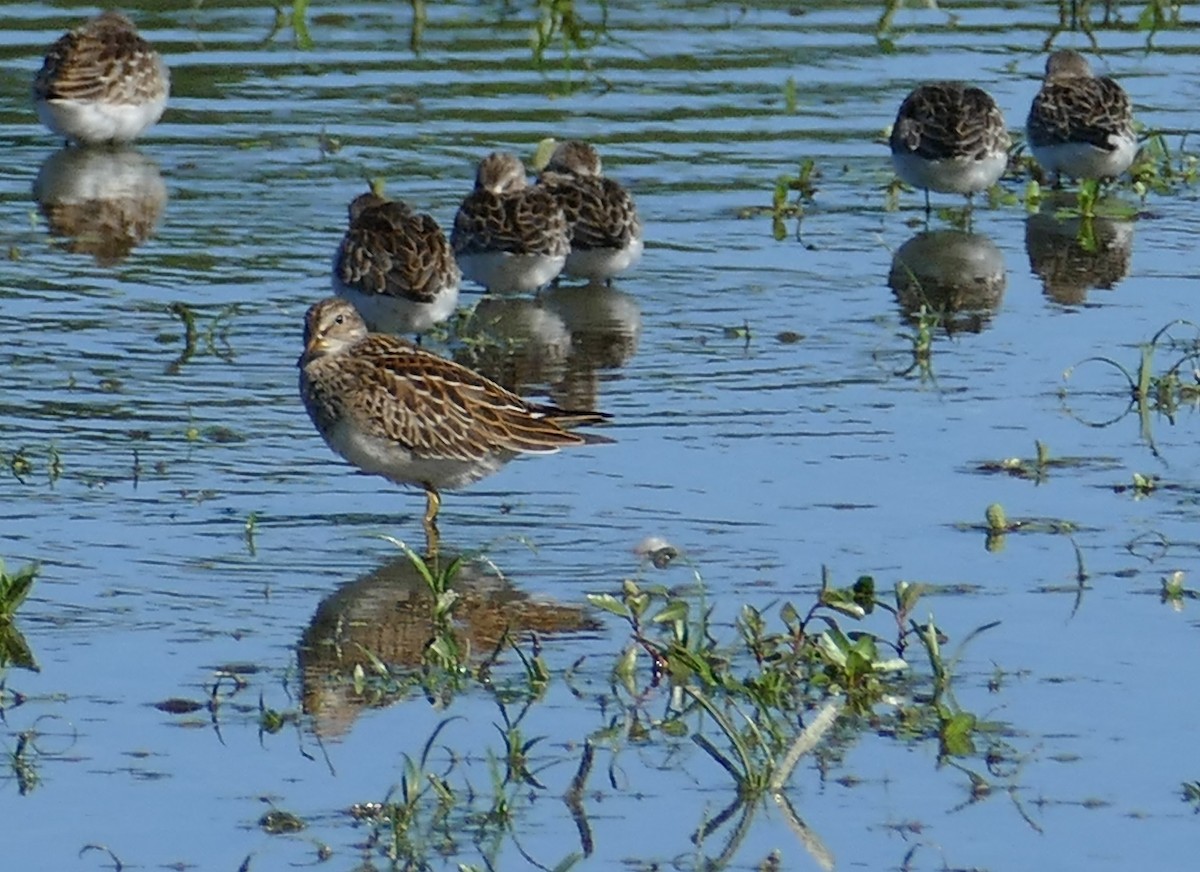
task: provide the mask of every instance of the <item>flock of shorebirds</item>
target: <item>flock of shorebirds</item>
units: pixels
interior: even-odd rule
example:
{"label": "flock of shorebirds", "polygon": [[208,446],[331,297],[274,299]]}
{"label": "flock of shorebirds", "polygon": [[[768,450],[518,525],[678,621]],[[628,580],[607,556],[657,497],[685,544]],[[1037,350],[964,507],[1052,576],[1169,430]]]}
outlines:
{"label": "flock of shorebirds", "polygon": [[[994,186],[1007,169],[1012,142],[1004,118],[994,99],[985,90],[959,82],[936,82],[918,86],[902,101],[889,140],[896,175],[909,184],[925,191],[927,211],[930,191],[971,195]],[[1131,103],[1124,89],[1110,77],[1095,75],[1085,57],[1071,49],[1061,49],[1048,56],[1043,83],[1033,100],[1025,125],[1026,141],[1035,159],[1050,181],[1057,185],[1062,177],[1106,180],[1121,176],[1132,164],[1138,152]]]}
{"label": "flock of shorebirds", "polygon": [[[424,332],[454,313],[463,277],[495,293],[531,293],[564,275],[602,283],[635,265],[643,251],[642,225],[631,197],[617,182],[603,175],[597,150],[582,141],[557,143],[534,183],[518,157],[497,151],[480,161],[473,190],[459,208],[448,240],[435,219],[371,191],[356,197],[349,205],[349,225],[332,264],[335,296],[313,304],[306,313],[299,390],[311,420],[331,449],[361,470],[426,491],[424,523],[430,553],[437,551],[440,492],[479,480],[519,453],[551,453],[564,446],[608,441],[570,428],[604,421],[604,414],[532,403],[474,371],[396,335]],[[50,129],[78,146],[131,142],[162,118],[169,94],[168,67],[125,16],[109,10],[61,37],[49,50],[32,88],[38,118]],[[935,82],[918,87],[902,102],[889,140],[895,169],[902,181],[925,191],[928,210],[930,191],[971,195],[995,185],[1007,167],[1011,142],[1001,111],[984,90],[956,82]],[[1136,152],[1130,100],[1111,78],[1094,76],[1083,56],[1069,49],[1049,56],[1045,79],[1027,118],[1027,140],[1035,158],[1050,177],[1112,178],[1129,169]]]}

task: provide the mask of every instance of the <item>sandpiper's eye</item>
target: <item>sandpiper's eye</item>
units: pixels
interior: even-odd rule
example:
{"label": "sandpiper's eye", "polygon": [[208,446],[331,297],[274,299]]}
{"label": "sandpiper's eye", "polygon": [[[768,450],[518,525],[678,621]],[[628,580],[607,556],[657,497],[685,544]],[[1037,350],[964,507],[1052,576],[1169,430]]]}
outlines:
{"label": "sandpiper's eye", "polygon": [[334,323],[340,325],[344,323],[344,316],[339,314],[335,318]]}

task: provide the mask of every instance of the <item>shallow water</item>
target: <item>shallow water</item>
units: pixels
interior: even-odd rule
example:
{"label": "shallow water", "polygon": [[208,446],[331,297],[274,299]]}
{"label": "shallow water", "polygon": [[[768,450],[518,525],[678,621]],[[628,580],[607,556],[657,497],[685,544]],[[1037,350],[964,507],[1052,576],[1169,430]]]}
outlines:
{"label": "shallow water", "polygon": [[[965,648],[954,686],[958,704],[1006,727],[999,737],[1020,765],[992,774],[993,794],[974,801],[964,772],[938,763],[936,744],[860,734],[825,767],[803,763],[790,782],[796,811],[843,867],[899,867],[915,845],[910,868],[1180,868],[1192,852],[1192,812],[1178,788],[1197,777],[1190,749],[1195,619],[1158,601],[1161,576],[1195,566],[1199,453],[1193,407],[1141,426],[1114,368],[1078,362],[1102,354],[1135,368],[1139,344],[1192,309],[1194,187],[1129,201],[1139,217],[1097,229],[1100,251],[1073,250],[1078,230],[1015,204],[975,210],[971,238],[956,233],[983,293],[935,340],[928,372],[911,369],[912,304],[897,290],[893,258],[925,230],[919,194],[885,208],[890,171],[882,136],[903,94],[932,71],[985,84],[1018,130],[1059,15],[1058,4],[955,3],[953,10],[902,9],[882,32],[879,8],[851,2],[747,9],[716,4],[610,4],[607,41],[536,70],[529,61],[530,11],[493,5],[431,4],[419,55],[410,51],[410,10],[394,3],[311,10],[312,49],[300,50],[267,7],[129,8],[173,68],[172,105],[129,163],[154,181],[131,250],[99,256],[40,211],[32,190],[60,150],[29,109],[28,86],[46,44],[92,9],[1,4],[0,201],[11,256],[0,291],[6,326],[0,357],[0,455],[28,457],[28,475],[0,474],[0,553],[9,568],[39,559],[43,574],[18,620],[41,672],[9,670],[6,685],[29,699],[5,711],[4,746],[35,730],[37,787],[22,794],[16,776],[0,786],[10,862],[21,868],[67,868],[86,844],[104,843],[127,864],[271,868],[314,861],[317,842],[329,843],[338,869],[374,856],[343,812],[353,803],[382,799],[445,716],[444,747],[479,749],[463,766],[482,789],[500,718],[494,701],[465,695],[443,711],[421,698],[335,704],[329,729],[318,713],[276,735],[259,735],[259,706],[298,710],[320,671],[296,655],[315,618],[359,600],[396,566],[384,533],[419,545],[422,496],[349,471],[313,432],[295,390],[303,310],[329,292],[329,266],[349,201],[371,177],[448,226],[482,153],[502,147],[529,157],[543,135],[587,137],[601,148],[607,171],[633,190],[649,231],[643,263],[600,296],[565,287],[534,300],[489,302],[479,309],[503,336],[532,337],[521,354],[469,360],[538,396],[609,412],[611,444],[515,461],[481,484],[443,500],[442,545],[449,553],[485,551],[506,580],[478,568],[479,595],[572,609],[638,569],[633,547],[649,534],[666,537],[695,561],[723,627],[740,606],[810,598],[825,564],[842,583],[863,573],[939,586],[923,603],[955,644],[977,626],[1002,621]],[[585,803],[594,845],[584,868],[699,864],[692,831],[733,799],[727,776],[689,741],[603,751]],[[550,793],[522,796],[520,844],[547,867],[581,846],[575,819],[557,800],[576,769],[580,741],[616,716],[599,704],[623,630],[605,617],[571,613],[543,645],[556,671],[585,656],[581,697],[556,684],[525,723]],[[1188,28],[1157,33],[1097,29],[1104,64],[1124,83],[1148,128],[1191,128],[1195,38]],[[775,807],[760,808],[730,863],[747,869],[778,848],[788,869],[818,865]],[[739,218],[810,157],[820,174],[803,219],[776,242],[769,216]],[[1011,534],[998,552],[973,528],[993,501],[1013,516],[1073,521],[1074,535]],[[1036,482],[979,471],[982,462],[1034,455],[1035,439],[1074,462]],[[307,831],[271,837],[256,825],[266,801],[304,817]],[[219,714],[169,715],[152,706],[171,697],[207,701],[218,684]],[[1145,500],[1122,491],[1136,471],[1163,479]],[[496,868],[523,868],[526,861],[506,842]],[[678,565],[650,579],[686,585],[691,571]],[[1065,33],[1055,44],[1085,46],[1084,35]],[[1075,544],[1089,576],[1080,595]],[[445,861],[478,862],[481,846]]]}

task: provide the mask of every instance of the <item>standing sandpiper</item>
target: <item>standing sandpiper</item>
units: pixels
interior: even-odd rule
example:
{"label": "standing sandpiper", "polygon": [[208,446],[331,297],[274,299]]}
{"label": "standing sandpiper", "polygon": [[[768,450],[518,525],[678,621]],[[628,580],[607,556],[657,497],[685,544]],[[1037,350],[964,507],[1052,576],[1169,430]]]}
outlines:
{"label": "standing sandpiper", "polygon": [[1133,127],[1131,102],[1122,87],[1110,77],[1095,77],[1085,57],[1073,50],[1063,49],[1053,53],[1047,60],[1043,85],[1033,100],[1026,124],[1027,136],[1033,156],[1056,185],[1060,175],[1081,179],[1109,179],[1120,175],[1130,167],[1136,155],[1137,143]]}
{"label": "standing sandpiper", "polygon": [[930,210],[929,191],[965,194],[969,202],[974,193],[988,189],[999,180],[1007,166],[1010,141],[1001,112],[992,97],[982,89],[957,82],[936,82],[919,86],[908,95],[900,106],[890,137],[890,147],[896,172],[903,181],[925,191],[927,214]]}
{"label": "standing sandpiper", "polygon": [[314,425],[331,449],[364,472],[380,475],[397,484],[420,486],[426,493],[424,524],[430,553],[436,553],[438,541],[436,519],[440,505],[440,490],[462,488],[492,473],[521,453],[553,453],[562,447],[612,441],[601,437],[570,432],[570,426],[601,422],[608,416],[593,412],[570,412],[554,406],[531,403],[466,367],[397,338],[369,331],[358,312],[348,301],[335,297],[313,304],[306,313],[303,354],[299,360],[301,397]]}
{"label": "standing sandpiper", "polygon": [[631,196],[618,182],[603,175],[600,156],[594,147],[582,141],[571,140],[557,144],[538,180],[538,185],[553,194],[562,207],[570,229],[571,249],[563,270],[564,274],[594,281],[606,281],[629,268],[639,260],[643,251],[642,224]]}
{"label": "standing sandpiper", "polygon": [[161,57],[138,33],[132,22],[118,11],[106,11],[64,35],[51,46],[34,81],[33,98],[39,120],[52,131],[79,144],[118,143],[131,142],[160,119],[166,106],[169,90],[169,72]]}

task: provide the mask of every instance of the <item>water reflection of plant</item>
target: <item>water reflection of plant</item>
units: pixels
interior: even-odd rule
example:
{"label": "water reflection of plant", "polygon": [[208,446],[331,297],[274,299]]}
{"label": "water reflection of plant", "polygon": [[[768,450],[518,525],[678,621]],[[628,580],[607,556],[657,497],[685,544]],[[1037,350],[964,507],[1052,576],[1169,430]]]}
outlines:
{"label": "water reflection of plant", "polygon": [[[1066,370],[1063,378],[1069,380],[1080,366],[1087,363],[1101,363],[1116,369],[1123,377],[1128,387],[1129,399],[1125,408],[1118,414],[1107,420],[1087,423],[1097,427],[1108,426],[1136,409],[1139,419],[1142,437],[1156,455],[1151,422],[1153,413],[1166,418],[1173,425],[1178,408],[1185,404],[1200,405],[1200,326],[1190,321],[1178,319],[1164,326],[1147,342],[1139,346],[1139,361],[1135,371],[1131,371],[1118,361],[1108,356],[1093,356],[1083,360]],[[1197,331],[1197,336],[1186,342],[1175,340],[1169,334],[1171,328],[1184,324]],[[1162,371],[1155,368],[1155,353],[1164,349],[1178,354],[1177,358]],[[1183,375],[1185,367],[1190,367],[1190,373]]]}
{"label": "water reflection of plant", "polygon": [[[549,56],[556,46],[560,50],[562,67],[567,73],[571,70],[575,53],[587,51],[606,35],[608,24],[608,0],[597,1],[598,19],[585,15],[576,0],[538,0],[532,5],[535,18],[531,25],[530,44],[533,64],[543,71],[550,66]],[[275,17],[269,31],[261,43],[269,45],[280,33],[291,31],[295,47],[304,50],[312,49],[316,44],[309,26],[309,0],[294,0],[287,6],[274,2]],[[427,0],[408,0],[412,13],[409,44],[414,55],[420,52],[427,23]],[[511,11],[510,3],[504,3],[504,12]]]}
{"label": "water reflection of plant", "polygon": [[[714,638],[710,611],[660,586],[648,586],[626,579],[620,595],[589,596],[591,603],[622,618],[629,626],[632,640],[617,660],[614,674],[625,693],[635,700],[645,696],[637,677],[637,665],[645,655],[650,661],[649,687],[667,681],[674,692],[672,710],[656,726],[666,736],[686,734],[733,779],[736,794],[728,806],[693,835],[697,843],[741,811],[721,857],[727,859],[760,799],[772,797],[819,865],[826,852],[786,803],[785,786],[800,757],[815,750],[835,724],[865,724],[913,739],[937,738],[940,760],[976,756],[975,736],[984,726],[975,715],[959,708],[950,691],[955,660],[942,654],[943,636],[932,620],[920,623],[911,617],[923,590],[919,585],[897,583],[890,598],[878,597],[873,579],[865,575],[848,587],[835,587],[826,572],[817,599],[803,614],[789,602],[779,607],[777,625],[755,607],[744,606],[735,623],[738,639],[724,647]],[[924,651],[930,665],[933,687],[919,696],[906,654],[913,645]],[[889,615],[893,638],[862,630],[843,630],[840,620],[864,621],[876,613]],[[886,696],[911,701],[896,705],[890,716],[879,709]],[[986,783],[986,778],[956,763],[974,783]],[[995,624],[988,624],[968,636],[966,641]]]}
{"label": "water reflection of plant", "polygon": [[11,665],[36,671],[37,667],[30,649],[23,636],[15,625],[16,612],[29,596],[39,571],[37,563],[29,564],[11,574],[5,571],[4,561],[0,558],[0,676]]}
{"label": "water reflection of plant", "polygon": [[[12,666],[38,672],[38,667],[31,650],[15,623],[17,611],[28,598],[39,572],[39,565],[35,563],[28,564],[12,573],[6,572],[4,561],[0,558],[0,723],[9,726],[9,709],[15,709],[28,701],[24,695],[10,688],[7,679],[7,669]],[[41,782],[36,761],[43,754],[37,743],[40,734],[36,728],[14,731],[9,734],[15,741],[11,749],[6,748],[3,753],[9,776],[16,784],[19,793],[23,796],[33,791]]]}
{"label": "water reflection of plant", "polygon": [[569,70],[573,51],[582,51],[591,47],[607,30],[608,9],[606,0],[598,2],[600,18],[597,22],[588,21],[577,9],[576,0],[537,0],[536,6],[538,18],[534,26],[531,42],[535,66],[545,67],[547,51],[557,42],[561,50],[563,66]]}
{"label": "water reflection of plant", "polygon": [[[587,597],[593,607],[618,617],[628,630],[627,641],[611,654],[611,672],[603,657],[577,661],[561,672],[546,664],[536,635],[502,633],[489,651],[471,650],[462,609],[472,595],[468,560],[429,561],[405,548],[403,559],[428,592],[420,601],[430,613],[419,656],[401,665],[392,653],[356,651],[354,673],[303,665],[306,701],[313,671],[385,700],[423,696],[440,709],[465,696],[493,700],[493,737],[477,719],[458,743],[457,715],[445,718],[414,748],[400,753],[400,780],[379,800],[358,802],[349,812],[356,825],[369,827],[368,846],[404,869],[428,868],[434,857],[456,860],[462,869],[501,868],[514,851],[539,868],[569,869],[595,850],[586,801],[601,787],[589,785],[602,754],[608,754],[607,784],[629,788],[624,751],[661,752],[660,767],[674,770],[688,747],[698,748],[731,778],[726,808],[700,818],[691,834],[702,869],[725,868],[738,854],[760,808],[773,806],[819,868],[833,868],[833,855],[791,805],[787,787],[800,760],[815,758],[823,768],[838,760],[859,735],[870,733],[910,742],[936,742],[938,761],[967,775],[970,803],[988,797],[994,781],[1012,782],[1020,766],[1002,738],[1003,728],[958,705],[952,690],[957,659],[944,651],[946,637],[932,619],[915,618],[925,588],[900,581],[884,594],[869,575],[840,587],[824,572],[820,589],[807,606],[741,607],[729,628],[716,622],[700,574],[683,590],[650,583],[640,575],[624,580],[617,591]],[[557,786],[579,837],[577,846],[552,845],[562,858],[534,858],[521,846],[520,831],[538,799],[556,786],[546,773],[565,762],[561,747],[575,748],[579,758],[572,777]],[[532,725],[556,689],[599,702],[603,722],[584,736],[545,735]],[[647,564],[663,569],[679,554],[664,542],[647,554]],[[278,729],[296,717],[269,712],[260,703],[260,724],[272,713]],[[361,633],[338,644],[359,646],[373,636]],[[341,611],[339,621],[362,623],[363,614]],[[477,775],[481,763],[488,774],[482,790]],[[661,712],[647,709],[654,698],[665,703]],[[992,624],[965,636],[960,648]]]}
{"label": "water reflection of plant", "polygon": [[[1128,30],[1131,26],[1123,21],[1121,5],[1109,0],[1101,0],[1097,5],[1090,0],[1057,0],[1058,14],[1058,25],[1050,31],[1042,46],[1043,52],[1049,52],[1060,34],[1082,31],[1089,39],[1094,47],[1098,47],[1095,28]],[[1144,0],[1133,23],[1131,28],[1147,33],[1147,48],[1152,47],[1152,40],[1159,31],[1176,28],[1182,24],[1181,16],[1183,4],[1173,0]],[[1099,21],[1094,21],[1092,9],[1095,4],[1102,9]]]}

